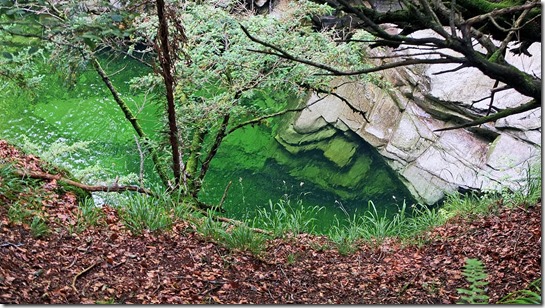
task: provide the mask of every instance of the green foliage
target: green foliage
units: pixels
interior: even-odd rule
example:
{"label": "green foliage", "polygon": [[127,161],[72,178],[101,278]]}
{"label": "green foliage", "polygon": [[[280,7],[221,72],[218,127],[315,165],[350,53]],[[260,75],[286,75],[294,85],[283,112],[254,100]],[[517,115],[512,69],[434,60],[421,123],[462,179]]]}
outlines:
{"label": "green foliage", "polygon": [[[423,235],[424,232],[441,225],[446,222],[446,218],[440,213],[438,209],[422,205],[412,205],[411,209],[412,211],[411,216],[407,217],[403,214],[399,214],[400,227],[399,228],[399,238],[405,242],[421,244],[425,239]],[[404,213],[406,205],[403,203],[402,213]]]}
{"label": "green foliage", "polygon": [[[266,37],[296,55],[309,54],[312,61],[328,63],[341,68],[358,68],[362,66],[362,59],[355,44],[335,41],[337,34],[333,31],[316,32],[311,29],[310,16],[330,13],[332,9],[325,5],[319,5],[309,1],[298,1],[289,3],[294,10],[287,17],[255,16],[248,14],[230,14],[215,1],[193,2],[177,5],[176,1],[167,3],[172,33],[183,26],[186,39],[176,39],[172,37],[170,49],[178,53],[172,58],[180,58],[175,64],[176,106],[184,162],[192,167],[191,162],[204,162],[201,156],[211,152],[212,144],[221,142],[224,136],[215,136],[221,126],[221,119],[230,115],[230,128],[244,121],[277,111],[287,106],[286,92],[302,98],[307,92],[306,86],[318,86],[328,91],[332,77],[320,74],[318,70],[271,55],[260,54],[253,51],[262,48],[246,37],[239,25],[243,25],[253,34]],[[154,11],[145,6],[128,3],[121,9],[110,3],[90,4],[83,6],[75,2],[52,3],[40,1],[30,1],[24,5],[16,4],[8,9],[0,9],[0,13],[13,22],[18,31],[27,23],[32,26],[24,29],[30,35],[48,38],[42,44],[50,61],[69,84],[73,84],[93,59],[98,57],[98,50],[109,50],[101,54],[108,56],[121,53],[151,63],[154,58],[142,56],[135,50],[134,45],[153,46],[157,32],[157,17]],[[164,101],[163,82],[160,76],[152,74],[133,79],[131,89],[139,94]],[[261,106],[255,103],[255,97],[265,92],[276,93],[273,106]],[[187,176],[200,184],[207,169],[195,167],[186,170],[196,172]],[[158,134],[157,149],[162,152],[168,151],[164,135]],[[203,135],[203,141],[192,144],[193,137]],[[6,27],[0,27],[0,33],[10,33]],[[25,5],[32,5],[35,9],[27,10]],[[151,54],[150,49],[143,53]],[[19,19],[26,21],[19,24]]]}
{"label": "green foliage", "polygon": [[358,249],[357,244],[357,240],[361,238],[362,230],[361,219],[357,219],[355,214],[352,218],[347,218],[347,223],[342,226],[337,217],[334,218],[336,223],[330,228],[327,235],[330,241],[332,241],[335,246],[340,254],[344,256],[349,255],[353,253]]}
{"label": "green foliage", "polygon": [[44,220],[44,219],[39,216],[34,216],[30,225],[31,233],[33,236],[37,238],[45,236],[49,233],[49,228],[47,224]]}
{"label": "green foliage", "polygon": [[[333,61],[340,66],[361,65],[360,58],[355,58],[346,50],[355,47],[350,44],[334,42],[333,32],[317,33],[311,29],[308,19],[314,14],[327,12],[327,6],[317,5],[309,1],[298,1],[291,4],[296,7],[295,12],[288,17],[279,19],[269,15],[230,14],[224,9],[219,7],[214,0],[197,3],[189,2],[177,9],[178,19],[183,21],[187,42],[182,46],[178,46],[186,61],[176,62],[176,86],[177,113],[183,141],[187,162],[196,162],[195,157],[207,152],[207,148],[216,140],[214,134],[220,127],[222,118],[226,115],[231,115],[229,126],[232,127],[244,121],[277,111],[287,106],[286,92],[302,98],[307,92],[300,84],[321,85],[327,89],[331,76],[316,75],[317,70],[270,55],[259,54],[253,51],[262,48],[247,38],[241,29],[241,24],[257,36],[262,35],[298,54],[308,54],[316,61]],[[154,37],[157,17],[150,13],[145,12],[134,18],[135,33],[142,37]],[[133,79],[131,87],[135,91],[162,90],[162,80],[153,75],[148,75]],[[264,93],[272,93],[273,104],[259,104],[257,98]],[[203,134],[205,141],[193,146],[191,142],[195,136]],[[188,170],[193,170],[194,164],[188,163]],[[338,55],[348,55],[348,60]]]}
{"label": "green foliage", "polygon": [[259,255],[265,248],[266,238],[263,234],[257,233],[247,226],[243,225],[239,226],[236,226],[230,233],[226,232],[222,234],[222,241],[228,248],[233,249],[238,249],[244,251],[248,251],[255,255]]}
{"label": "green foliage", "polygon": [[244,251],[248,251],[256,255],[258,255],[264,250],[267,237],[264,235],[256,232],[246,225],[239,225],[234,227],[229,231],[226,230],[226,225],[214,218],[213,214],[210,210],[207,216],[203,218],[201,222],[197,227],[197,232],[207,239],[212,240],[230,249],[238,249]]}
{"label": "green foliage", "polygon": [[221,222],[217,221],[214,217],[211,211],[209,211],[207,216],[198,224],[197,228],[197,232],[207,239],[215,241],[220,242],[225,232],[224,228]]}
{"label": "green foliage", "polygon": [[29,218],[34,216],[34,211],[27,209],[24,205],[19,202],[15,202],[9,207],[8,212],[8,216],[9,220],[15,223],[22,223],[28,220],[29,220]]}
{"label": "green foliage", "polygon": [[104,215],[100,208],[96,206],[92,198],[87,198],[79,203],[77,215],[77,231],[79,232],[83,231],[86,227],[99,225],[100,222]]}
{"label": "green foliage", "polygon": [[28,182],[33,182],[29,179],[25,179],[21,177],[13,175],[13,171],[15,170],[15,166],[8,164],[0,164],[0,197],[6,198],[12,201],[16,200],[22,192],[23,193],[26,189]]}
{"label": "green foliage", "polygon": [[541,290],[542,279],[538,278],[530,284],[527,289],[520,290],[510,293],[498,301],[497,304],[503,304],[518,305],[527,304],[542,305]]}
{"label": "green foliage", "polygon": [[447,196],[445,201],[439,212],[446,219],[457,216],[461,216],[472,217],[481,214],[488,213],[496,200],[498,200],[498,196],[493,193],[478,194],[474,193],[465,193],[467,194],[454,193]]}
{"label": "green foliage", "polygon": [[520,188],[514,191],[504,189],[501,194],[502,200],[505,205],[510,206],[521,206],[519,205],[528,206],[533,205],[541,199],[542,187],[541,166],[528,166],[528,168],[526,171],[526,178]]}
{"label": "green foliage", "polygon": [[366,212],[358,216],[347,217],[344,221],[335,218],[335,222],[329,230],[327,234],[330,239],[341,254],[345,255],[350,254],[356,251],[358,241],[364,241],[372,243],[376,245],[381,243],[388,237],[396,237],[406,242],[414,243],[422,240],[422,233],[445,222],[445,218],[435,209],[420,205],[412,205],[412,215],[407,215],[407,207],[405,201],[397,213],[390,217],[385,213],[379,213],[374,203],[370,201]]}
{"label": "green foliage", "polygon": [[159,199],[152,196],[141,194],[133,194],[128,196],[126,203],[121,207],[120,216],[124,223],[131,232],[138,234],[146,229],[152,231],[166,229],[172,225],[172,217],[170,212],[171,208]]}
{"label": "green foliage", "polygon": [[42,221],[37,220],[42,214],[42,198],[44,194],[41,184],[38,180],[19,176],[14,174],[15,166],[8,164],[0,165],[0,204],[4,205],[8,207],[8,216],[9,220],[15,223],[24,223],[33,224],[37,229],[37,237],[45,234],[41,234],[40,229]]}
{"label": "green foliage", "polygon": [[396,214],[392,220],[387,217],[386,209],[383,214],[379,214],[373,202],[369,201],[367,210],[362,217],[362,221],[361,236],[366,239],[373,239],[380,243],[388,236],[398,236],[401,224],[404,222],[405,214],[404,210]]}
{"label": "green foliage", "polygon": [[273,204],[273,202],[269,200],[269,208],[258,209],[256,218],[254,220],[253,224],[266,229],[272,231],[275,237],[281,237],[289,233],[296,235],[302,233],[313,233],[315,228],[316,214],[323,209],[317,206],[311,207],[304,206],[300,200],[296,202],[296,205],[292,205],[290,199],[284,198]]}
{"label": "green foliage", "polygon": [[[24,93],[32,98],[34,94],[42,85],[42,80],[44,76],[36,63],[44,58],[43,50],[33,46],[29,46],[19,50],[9,50],[12,48],[5,48],[0,57],[0,80],[4,82],[0,82],[0,97],[4,95],[11,95],[14,93]],[[2,38],[2,33],[0,30],[0,41]]]}
{"label": "green foliage", "polygon": [[458,293],[461,294],[461,299],[462,301],[458,304],[484,304],[488,303],[489,298],[486,294],[484,287],[489,283],[486,281],[487,277],[483,263],[477,259],[467,258],[462,273],[470,284],[468,289],[462,288],[457,289]]}

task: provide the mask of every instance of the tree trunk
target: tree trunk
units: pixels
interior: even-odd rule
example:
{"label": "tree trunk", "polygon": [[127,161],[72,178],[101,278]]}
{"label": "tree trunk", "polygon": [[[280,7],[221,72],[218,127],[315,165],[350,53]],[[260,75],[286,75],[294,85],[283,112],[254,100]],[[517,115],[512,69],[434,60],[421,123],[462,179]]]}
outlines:
{"label": "tree trunk", "polygon": [[156,0],[157,14],[159,22],[158,33],[159,42],[157,50],[161,66],[163,79],[165,84],[167,103],[167,111],[169,130],[169,139],[171,147],[172,159],[172,170],[174,175],[175,189],[180,188],[181,176],[181,161],[178,136],[178,127],[176,122],[176,118],[174,94],[174,80],[172,74],[173,63],[171,57],[170,52],[169,35],[167,18],[165,15],[165,4],[163,0]]}
{"label": "tree trunk", "polygon": [[[137,119],[123,99],[120,97],[118,92],[96,58],[92,59],[93,66],[99,75],[110,91],[115,101],[123,112],[126,118],[131,124],[133,128],[139,137],[143,139],[145,145],[149,145],[149,140],[147,136],[140,125]],[[151,154],[155,169],[159,176],[164,186],[168,186],[168,178],[160,163],[159,158],[156,151],[152,147],[147,147]]]}

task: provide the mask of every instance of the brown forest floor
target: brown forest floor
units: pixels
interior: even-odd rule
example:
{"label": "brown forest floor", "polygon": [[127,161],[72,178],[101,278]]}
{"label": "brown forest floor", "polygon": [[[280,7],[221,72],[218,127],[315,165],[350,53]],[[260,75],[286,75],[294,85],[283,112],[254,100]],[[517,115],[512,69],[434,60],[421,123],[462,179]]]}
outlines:
{"label": "brown forest floor", "polygon": [[[57,190],[55,181],[44,181],[43,209],[47,213],[52,233],[44,238],[34,239],[27,224],[14,224],[8,220],[6,201],[0,194],[0,303],[94,303],[113,299],[117,303],[255,303],[259,304],[282,303],[359,303],[363,304],[402,303],[454,304],[459,298],[456,288],[468,287],[460,272],[466,258],[478,258],[485,263],[489,283],[487,291],[492,303],[508,293],[525,287],[541,275],[541,203],[530,207],[502,208],[493,215],[478,217],[470,221],[459,218],[429,232],[429,241],[420,247],[402,245],[394,240],[388,240],[380,245],[362,245],[356,253],[344,257],[333,249],[316,249],[328,243],[325,237],[302,235],[289,239],[269,241],[265,254],[259,257],[243,252],[230,251],[216,244],[204,240],[185,223],[177,223],[170,231],[157,234],[147,233],[137,236],[131,235],[122,224],[113,208],[104,206],[105,226],[90,228],[79,234],[68,235],[66,225],[74,221],[77,210],[74,194]],[[10,157],[17,160],[20,166],[33,170],[40,170],[39,161],[36,157],[24,155],[0,140],[0,158]]]}

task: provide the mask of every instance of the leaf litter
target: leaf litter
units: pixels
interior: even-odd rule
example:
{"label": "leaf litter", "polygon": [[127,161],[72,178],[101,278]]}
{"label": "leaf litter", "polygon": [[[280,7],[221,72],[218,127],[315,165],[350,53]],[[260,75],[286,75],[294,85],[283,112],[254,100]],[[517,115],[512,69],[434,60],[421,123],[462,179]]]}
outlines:
{"label": "leaf litter", "polygon": [[[361,244],[353,254],[343,256],[334,249],[326,237],[302,234],[286,239],[269,240],[264,254],[257,256],[244,252],[230,250],[208,241],[192,230],[188,222],[178,221],[169,230],[158,233],[145,232],[134,236],[123,225],[115,208],[103,205],[103,225],[89,227],[80,233],[69,234],[67,226],[75,223],[79,211],[74,193],[59,190],[56,182],[45,180],[39,192],[45,217],[52,232],[41,238],[32,237],[29,224],[12,222],[8,218],[8,200],[0,194],[0,304],[68,304],[85,303],[170,304],[454,304],[460,299],[456,289],[468,287],[461,273],[466,258],[478,258],[484,263],[488,277],[487,293],[492,304],[507,294],[526,287],[541,275],[541,202],[528,207],[500,208],[497,212],[470,219],[456,218],[426,233],[428,241],[420,245],[405,245],[394,239],[387,239],[381,244]],[[0,140],[0,160],[14,160],[19,168],[42,171],[39,158],[24,154]]]}

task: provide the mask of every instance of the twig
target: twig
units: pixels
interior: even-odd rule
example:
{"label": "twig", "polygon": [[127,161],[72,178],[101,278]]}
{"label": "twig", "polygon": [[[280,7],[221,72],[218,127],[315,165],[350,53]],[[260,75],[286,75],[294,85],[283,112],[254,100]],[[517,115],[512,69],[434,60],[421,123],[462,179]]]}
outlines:
{"label": "twig", "polygon": [[97,261],[90,266],[86,268],[74,276],[71,286],[73,290],[77,293],[79,293],[75,285],[76,283],[77,278],[89,271],[93,268],[102,261]]}
{"label": "twig", "polygon": [[16,248],[18,248],[20,246],[25,245],[22,243],[15,244],[10,242],[6,242],[1,244],[0,243],[0,247],[7,247],[12,246]]}
{"label": "twig", "polygon": [[[486,115],[487,116],[489,116],[491,112],[493,107],[494,99],[496,91],[491,91],[490,100],[490,101]],[[497,88],[499,84],[499,80],[496,80],[494,84],[493,89]]]}
{"label": "twig", "polygon": [[263,120],[270,118],[279,116],[285,114],[289,112],[298,112],[303,110],[308,106],[304,106],[306,107],[291,109],[286,109],[275,113],[269,114],[259,117],[240,123],[228,130],[227,135],[232,133],[234,131],[245,126],[261,122]]}
{"label": "twig", "polygon": [[285,277],[288,283],[288,285],[292,286],[291,285],[291,282],[289,278],[286,274],[285,272],[281,266],[279,266],[279,268]]}
{"label": "twig", "polygon": [[469,127],[478,125],[497,120],[506,117],[510,115],[521,113],[525,111],[531,110],[541,106],[541,102],[534,100],[532,100],[527,103],[516,107],[505,109],[497,113],[487,116],[482,117],[470,122],[463,124],[434,130],[434,132],[438,132]]}
{"label": "twig", "polygon": [[218,209],[219,208],[221,209],[224,202],[227,196],[228,191],[232,183],[232,181],[229,181],[229,182],[226,187],[223,194],[221,199],[218,205]]}
{"label": "twig", "polygon": [[77,256],[75,256],[74,259],[68,267],[66,267],[66,269],[70,268],[74,265],[77,260]]}
{"label": "twig", "polygon": [[144,155],[140,144],[136,135],[134,135],[135,143],[136,143],[140,158],[140,166],[139,179],[140,187],[144,187],[143,183],[144,169]]}
{"label": "twig", "polygon": [[249,51],[270,55],[274,55],[284,59],[293,61],[311,66],[329,72],[329,74],[316,74],[319,75],[330,75],[341,76],[360,75],[384,70],[399,67],[408,66],[416,64],[465,63],[466,59],[452,57],[445,59],[441,58],[435,59],[407,59],[403,61],[394,62],[375,67],[352,71],[341,71],[330,66],[301,58],[292,55],[286,51],[274,45],[261,40],[251,35],[247,29],[244,26],[240,25],[243,31],[249,39],[261,45],[276,51],[274,52],[264,50],[246,49]]}

